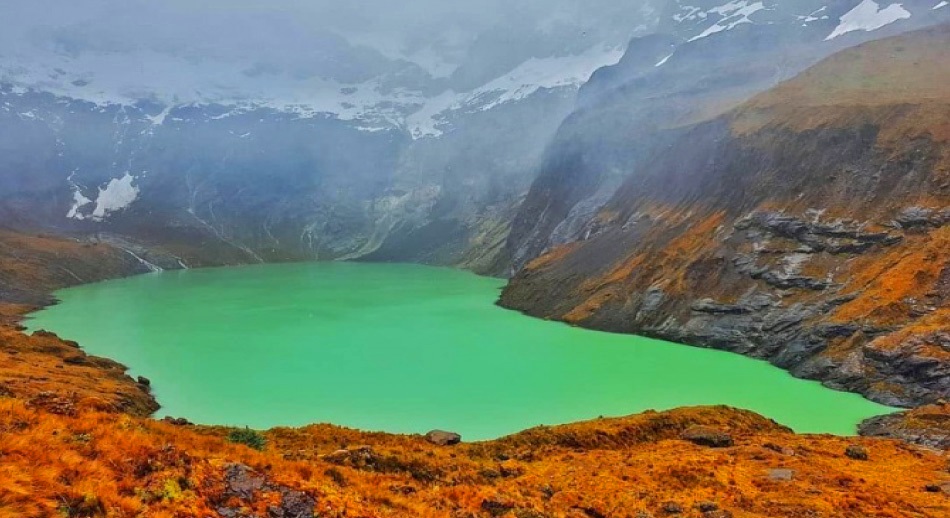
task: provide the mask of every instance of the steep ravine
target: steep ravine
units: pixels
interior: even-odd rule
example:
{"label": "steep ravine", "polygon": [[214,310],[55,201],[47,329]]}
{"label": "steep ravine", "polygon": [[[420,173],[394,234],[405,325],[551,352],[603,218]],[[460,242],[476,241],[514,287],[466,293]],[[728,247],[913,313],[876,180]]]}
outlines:
{"label": "steep ravine", "polygon": [[950,65],[940,52],[950,46],[950,26],[869,43],[836,55],[796,78],[710,122],[696,125],[680,140],[634,172],[588,224],[587,239],[558,247],[528,264],[505,289],[501,303],[539,317],[556,319],[592,328],[651,335],[701,346],[718,348],[766,359],[798,376],[820,380],[830,387],[860,392],[875,401],[913,407],[950,398],[950,99],[946,87]]}

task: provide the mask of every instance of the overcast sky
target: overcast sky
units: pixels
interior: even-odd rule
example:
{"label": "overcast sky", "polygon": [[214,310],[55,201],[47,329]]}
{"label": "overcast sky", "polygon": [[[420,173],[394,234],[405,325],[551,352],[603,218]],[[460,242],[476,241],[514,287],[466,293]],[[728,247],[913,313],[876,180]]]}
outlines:
{"label": "overcast sky", "polygon": [[430,98],[446,91],[469,92],[507,74],[531,59],[589,56],[591,70],[608,63],[633,35],[648,31],[657,18],[653,6],[670,0],[101,0],[0,0],[0,80],[93,100],[124,98],[157,98],[185,101],[271,97],[311,103],[339,91],[338,85],[372,85],[367,103],[378,103],[404,89]]}
{"label": "overcast sky", "polygon": [[[444,47],[469,45],[474,37],[491,27],[503,27],[509,31],[579,31],[592,40],[624,42],[641,22],[645,2],[641,0],[485,0],[471,1],[435,0],[27,0],[4,0],[0,5],[0,53],[36,46],[60,45],[62,51],[120,51],[142,47],[177,52],[196,52],[208,57],[230,58],[239,57],[265,58],[300,51],[322,35],[334,33],[368,44],[390,55],[412,51],[434,44]],[[575,41],[575,34],[563,34],[565,41]]]}

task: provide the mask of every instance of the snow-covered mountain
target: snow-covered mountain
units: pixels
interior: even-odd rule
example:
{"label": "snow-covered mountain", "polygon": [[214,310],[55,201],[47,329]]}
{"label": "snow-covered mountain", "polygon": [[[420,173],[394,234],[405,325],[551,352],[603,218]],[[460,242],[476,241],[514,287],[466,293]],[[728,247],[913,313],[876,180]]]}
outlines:
{"label": "snow-covered mountain", "polygon": [[[68,4],[42,0],[0,6],[0,18],[8,22],[0,34],[0,131],[11,136],[0,144],[0,196],[20,224],[82,232],[114,232],[159,244],[189,241],[191,231],[210,236],[249,260],[276,258],[375,258],[451,262],[470,261],[468,249],[498,248],[513,209],[531,182],[539,156],[562,118],[572,109],[577,90],[597,68],[618,62],[630,37],[655,28],[661,2],[573,1],[451,6],[429,1],[397,8],[379,0],[358,3],[245,0],[246,9],[220,9],[212,3],[85,0]],[[424,248],[413,242],[418,234],[431,236]]]}
{"label": "snow-covered mountain", "polygon": [[[283,2],[285,10],[248,11],[188,9],[134,2],[134,10],[119,2],[83,1],[86,9],[60,15],[42,13],[54,18],[50,27],[37,23],[37,6],[6,5],[4,19],[32,22],[0,33],[0,80],[18,91],[34,90],[102,105],[130,105],[146,99],[173,110],[176,106],[220,104],[244,111],[265,108],[306,117],[332,116],[365,130],[404,129],[417,138],[439,135],[455,111],[483,110],[524,98],[542,88],[579,87],[595,69],[618,62],[628,38],[655,25],[657,9],[649,3],[630,2],[622,19],[574,18],[577,2],[562,2],[564,9],[526,10],[538,19],[517,22],[492,18],[464,24],[463,13],[432,13],[401,32],[391,27],[381,34],[373,32],[375,16],[363,22],[370,27],[348,28],[323,20],[315,27],[315,17],[367,16],[368,5],[335,8],[328,6],[309,11],[292,2]],[[202,31],[220,42],[197,38],[189,31]],[[593,30],[601,24],[624,29]],[[53,8],[51,1],[37,2]]]}

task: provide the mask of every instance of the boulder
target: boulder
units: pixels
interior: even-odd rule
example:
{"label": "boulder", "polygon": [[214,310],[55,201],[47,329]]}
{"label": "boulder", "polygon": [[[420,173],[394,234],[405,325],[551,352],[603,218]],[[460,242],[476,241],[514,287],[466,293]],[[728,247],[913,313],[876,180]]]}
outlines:
{"label": "boulder", "polygon": [[444,446],[454,445],[461,442],[461,435],[453,432],[438,430],[432,430],[425,435],[426,440],[433,444]]}
{"label": "boulder", "polygon": [[246,500],[253,498],[256,492],[265,489],[266,482],[264,478],[246,465],[238,463],[233,463],[225,466],[224,471],[225,495],[238,497]]}

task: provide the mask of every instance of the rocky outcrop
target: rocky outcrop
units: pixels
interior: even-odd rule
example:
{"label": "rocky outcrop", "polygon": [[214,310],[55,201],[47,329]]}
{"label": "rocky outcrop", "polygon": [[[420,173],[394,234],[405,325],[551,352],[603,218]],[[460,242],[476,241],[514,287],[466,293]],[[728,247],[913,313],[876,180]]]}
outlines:
{"label": "rocky outcrop", "polygon": [[535,315],[600,329],[643,334],[765,358],[801,377],[821,380],[830,387],[857,392],[891,405],[913,406],[950,398],[950,352],[944,339],[950,308],[950,229],[945,218],[950,201],[950,137],[945,130],[950,111],[945,84],[950,70],[932,49],[950,45],[950,27],[943,27],[864,45],[838,55],[722,117],[691,127],[686,135],[627,179],[588,225],[589,233],[528,263],[504,291],[501,304]]}
{"label": "rocky outcrop", "polygon": [[860,433],[867,436],[896,438],[909,442],[923,445],[934,448],[946,450],[950,449],[950,405],[943,403],[934,405],[930,405],[911,410],[869,419],[860,425]]}
{"label": "rocky outcrop", "polygon": [[[265,474],[259,473],[245,464],[233,463],[224,467],[224,488],[222,505],[216,508],[217,515],[223,518],[249,518],[256,515],[247,512],[247,502],[274,500],[278,502],[267,507],[267,516],[271,518],[313,518],[317,516],[315,513],[316,499],[309,494],[269,481]],[[235,505],[235,500],[244,505]]]}
{"label": "rocky outcrop", "polygon": [[734,441],[730,434],[713,428],[698,426],[687,429],[681,437],[685,440],[698,445],[716,448],[730,447],[734,445]]}

